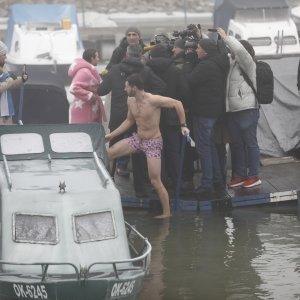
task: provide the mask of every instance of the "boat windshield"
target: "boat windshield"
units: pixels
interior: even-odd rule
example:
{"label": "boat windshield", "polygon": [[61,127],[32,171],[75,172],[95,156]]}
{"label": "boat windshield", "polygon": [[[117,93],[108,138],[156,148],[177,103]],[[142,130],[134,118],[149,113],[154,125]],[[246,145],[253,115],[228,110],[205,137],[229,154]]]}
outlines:
{"label": "boat windshield", "polygon": [[53,244],[58,244],[57,221],[55,216],[45,215],[39,215],[27,214],[15,213],[13,220],[13,238],[15,242],[28,243]]}
{"label": "boat windshield", "polygon": [[90,137],[91,136],[86,133],[82,132],[73,132],[69,133],[56,133],[50,134],[50,141],[52,150],[57,153],[81,152],[88,153],[93,152],[93,145]]}
{"label": "boat windshield", "polygon": [[6,134],[2,135],[0,140],[2,152],[5,155],[32,154],[36,154],[45,152],[42,136],[40,134],[34,133],[17,133],[15,134]]}
{"label": "boat windshield", "polygon": [[88,242],[97,241],[116,238],[116,233],[113,215],[111,211],[104,211],[100,212],[75,215],[73,217],[75,242],[80,243]]}

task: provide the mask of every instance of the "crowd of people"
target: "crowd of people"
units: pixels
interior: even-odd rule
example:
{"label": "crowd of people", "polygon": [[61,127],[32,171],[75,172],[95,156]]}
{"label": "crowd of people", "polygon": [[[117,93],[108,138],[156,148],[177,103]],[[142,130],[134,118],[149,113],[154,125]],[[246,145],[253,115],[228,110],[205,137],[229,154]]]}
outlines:
{"label": "crowd of people", "polygon": [[[149,48],[143,44],[141,31],[135,27],[129,27],[119,45],[113,52],[105,71],[99,74],[97,68],[101,55],[97,49],[86,49],[81,58],[76,58],[69,69],[69,76],[73,79],[69,91],[75,96],[70,106],[70,123],[101,123],[107,120],[104,106],[101,97],[111,93],[110,113],[108,127],[110,132],[105,136],[108,143],[108,158],[113,161],[111,168],[111,175],[129,176],[128,164],[131,157],[134,187],[137,197],[147,197],[146,185],[150,182],[160,198],[163,210],[162,218],[170,216],[169,197],[168,191],[175,190],[180,174],[180,148],[190,135],[195,142],[195,149],[187,143],[184,155],[181,188],[183,192],[187,191],[210,197],[217,191],[238,187],[249,188],[262,184],[259,175],[259,161],[260,153],[256,135],[259,116],[259,104],[255,96],[256,82],[256,72],[255,51],[249,42],[228,36],[222,28],[216,28],[217,39],[209,38],[201,33],[201,27],[193,26],[193,41],[188,37],[179,37],[173,42],[161,39]],[[14,111],[11,93],[11,89],[18,87],[27,81],[28,75],[24,71],[19,77],[7,72],[4,67],[6,59],[7,47],[0,41],[0,123],[11,124]],[[230,145],[232,177],[227,183],[226,161],[227,157],[226,145]],[[195,160],[200,161],[202,175],[199,182],[194,182]],[[248,79],[254,84],[252,88],[248,83]]]}
{"label": "crowd of people", "polygon": [[[82,59],[77,59],[70,68],[69,73],[73,78],[71,90],[75,97],[71,107],[71,123],[88,122],[105,120],[105,113],[100,96],[111,93],[111,105],[109,121],[109,131],[105,140],[109,142],[108,155],[113,162],[111,170],[112,175],[129,176],[127,165],[131,154],[134,186],[137,198],[148,195],[145,187],[147,180],[151,182],[161,201],[163,210],[161,217],[170,217],[168,191],[175,189],[179,174],[180,148],[189,133],[195,142],[195,148],[187,144],[184,158],[181,188],[185,191],[192,191],[196,194],[210,196],[216,191],[237,187],[249,188],[261,184],[259,173],[259,149],[256,136],[259,114],[259,106],[253,90],[246,81],[244,74],[250,78],[256,89],[256,72],[255,53],[253,47],[245,40],[238,41],[233,36],[227,36],[223,28],[217,28],[217,39],[209,38],[201,33],[201,28],[196,29],[197,38],[190,45],[185,38],[179,38],[172,44],[162,41],[149,47],[145,47],[140,30],[135,27],[129,27],[119,45],[113,52],[105,71],[100,78],[95,73],[96,65],[101,55],[96,49],[89,49],[84,52]],[[226,183],[226,144],[230,145],[232,166],[232,179]],[[194,160],[200,160],[202,174],[200,182],[194,182]]]}

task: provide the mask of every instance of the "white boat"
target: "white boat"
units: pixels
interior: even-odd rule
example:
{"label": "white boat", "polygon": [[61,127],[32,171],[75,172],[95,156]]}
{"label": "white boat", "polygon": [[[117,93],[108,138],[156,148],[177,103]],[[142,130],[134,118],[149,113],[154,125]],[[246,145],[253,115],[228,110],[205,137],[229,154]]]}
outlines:
{"label": "white boat", "polygon": [[9,50],[7,56],[7,64],[10,71],[20,72],[25,64],[27,65],[27,71],[30,75],[36,72],[40,74],[50,72],[59,75],[66,82],[70,81],[67,75],[68,68],[75,58],[80,57],[83,51],[83,46],[79,32],[76,9],[74,5],[56,4],[13,4],[10,8],[8,23],[5,40]]}
{"label": "white boat", "polygon": [[0,166],[0,202],[1,206],[0,217],[1,222],[0,265],[0,300],[9,299],[45,299],[54,300],[135,299],[142,287],[143,281],[149,267],[151,246],[147,239],[124,221],[120,195],[106,168],[108,164],[104,142],[104,131],[102,126],[98,124],[58,125],[40,125],[30,125],[0,126]]}

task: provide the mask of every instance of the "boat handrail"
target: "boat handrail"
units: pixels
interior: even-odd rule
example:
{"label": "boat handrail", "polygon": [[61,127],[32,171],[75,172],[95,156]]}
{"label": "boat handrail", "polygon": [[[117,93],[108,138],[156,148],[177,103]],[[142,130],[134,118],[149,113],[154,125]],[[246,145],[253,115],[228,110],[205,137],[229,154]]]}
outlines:
{"label": "boat handrail", "polygon": [[98,168],[100,177],[103,184],[103,187],[106,188],[110,178],[105,166],[102,161],[102,160],[99,159],[96,152],[93,152],[93,154],[96,164]]}
{"label": "boat handrail", "polygon": [[[58,263],[52,262],[31,262],[25,263],[15,262],[11,262],[0,260],[0,265],[6,264],[7,265],[29,266],[41,266],[42,269],[41,282],[44,282],[46,279],[48,268],[49,266],[56,265],[65,265],[73,267],[75,271],[77,280],[80,280],[80,273],[78,269],[73,263],[63,262],[56,262]],[[2,273],[4,273],[3,270]]]}
{"label": "boat handrail", "polygon": [[[133,258],[121,260],[108,261],[102,262],[97,262],[93,263],[86,268],[84,272],[79,271],[77,267],[73,263],[63,262],[34,262],[36,263],[30,262],[26,263],[10,262],[0,260],[0,265],[6,264],[11,265],[30,266],[39,265],[42,267],[41,282],[45,282],[47,280],[46,276],[48,275],[48,267],[54,265],[68,265],[74,268],[76,275],[77,280],[79,281],[82,279],[87,279],[89,273],[92,268],[97,265],[112,265],[114,273],[115,278],[119,280],[119,272],[133,270],[137,270],[137,266],[132,266],[124,268],[118,268],[117,266],[118,264],[133,263],[137,262],[142,261],[142,270],[146,272],[148,270],[150,263],[150,255],[152,248],[151,244],[149,243],[148,239],[141,235],[138,231],[125,221],[126,226],[129,230],[134,232],[137,236],[143,240],[144,244],[142,248],[141,255]],[[141,268],[139,266],[138,270]],[[1,273],[4,274],[4,272]]]}
{"label": "boat handrail", "polygon": [[[129,227],[129,231],[134,231],[135,234],[144,241],[144,244],[141,251],[140,252],[139,256],[129,259],[112,261],[102,262],[96,262],[90,265],[87,269],[87,274],[89,273],[90,269],[96,265],[105,265],[109,264],[113,265],[114,272],[117,279],[119,278],[117,264],[133,263],[141,261],[144,262],[142,266],[144,271],[146,271],[150,263],[150,254],[152,250],[152,247],[148,240],[148,239],[141,235],[138,231],[125,221],[125,224],[128,229]],[[149,259],[149,264],[148,261],[148,257]]]}
{"label": "boat handrail", "polygon": [[9,188],[10,192],[12,188],[12,182],[10,173],[8,163],[6,157],[7,156],[3,154],[3,159],[5,171],[6,178],[8,183]]}

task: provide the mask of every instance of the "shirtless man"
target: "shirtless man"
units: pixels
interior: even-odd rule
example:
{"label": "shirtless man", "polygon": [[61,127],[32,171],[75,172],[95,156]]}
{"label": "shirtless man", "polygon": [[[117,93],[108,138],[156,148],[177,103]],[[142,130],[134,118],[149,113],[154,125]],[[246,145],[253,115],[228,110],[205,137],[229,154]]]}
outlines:
{"label": "shirtless man", "polygon": [[144,152],[146,156],[149,176],[151,183],[157,192],[162,206],[163,213],[156,218],[165,218],[170,217],[169,195],[161,180],[161,152],[163,144],[160,130],[159,128],[161,107],[175,107],[181,124],[181,131],[183,135],[189,134],[189,130],[186,125],[185,113],[181,102],[174,99],[157,95],[153,95],[144,91],[144,85],[140,75],[136,74],[131,74],[125,83],[125,90],[128,95],[128,112],[126,120],[115,130],[105,136],[105,142],[109,142],[113,138],[124,132],[136,123],[137,127],[137,132],[130,137],[120,141],[108,149],[108,159],[112,160],[118,157],[131,154],[138,151]]}

